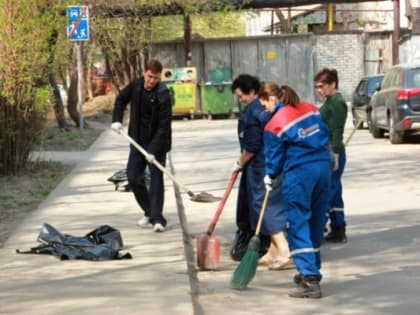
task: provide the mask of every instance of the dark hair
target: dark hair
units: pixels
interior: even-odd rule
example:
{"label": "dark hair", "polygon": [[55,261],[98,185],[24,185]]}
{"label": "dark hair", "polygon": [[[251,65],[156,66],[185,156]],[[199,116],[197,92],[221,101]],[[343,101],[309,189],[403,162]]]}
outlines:
{"label": "dark hair", "polygon": [[300,99],[294,89],[287,85],[282,85],[284,86],[279,87],[283,94],[284,100],[283,99],[284,104],[291,105],[295,107],[300,103]]}
{"label": "dark hair", "polygon": [[149,70],[153,73],[161,73],[163,68],[162,64],[156,59],[151,59],[146,63],[145,67],[145,71]]}
{"label": "dark hair", "polygon": [[289,86],[288,85],[284,85],[280,86],[273,82],[269,82],[264,84],[262,84],[264,85],[260,88],[258,96],[262,99],[264,100],[268,100],[269,96],[275,96],[279,98],[283,98],[283,100],[284,104],[291,105],[295,107],[300,103],[300,99],[296,92]]}
{"label": "dark hair", "polygon": [[335,83],[336,87],[337,90],[339,86],[339,83],[338,74],[336,69],[332,69],[324,68],[314,76],[314,80],[315,82],[319,82],[329,84]]}
{"label": "dark hair", "polygon": [[270,96],[275,96],[280,99],[283,95],[283,93],[279,85],[273,82],[266,82],[268,83],[263,84],[260,89],[258,93],[258,97],[261,99],[266,100],[268,100]]}
{"label": "dark hair", "polygon": [[260,90],[261,85],[259,80],[257,77],[247,74],[241,74],[236,78],[235,78],[232,84],[232,85],[231,89],[233,93],[238,87],[244,94],[250,94],[250,93],[253,89],[256,94]]}

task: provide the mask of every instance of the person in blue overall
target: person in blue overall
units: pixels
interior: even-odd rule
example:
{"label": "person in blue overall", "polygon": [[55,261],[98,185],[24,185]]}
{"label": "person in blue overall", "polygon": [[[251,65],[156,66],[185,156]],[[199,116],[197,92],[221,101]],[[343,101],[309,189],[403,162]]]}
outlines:
{"label": "person in blue overall", "polygon": [[[291,257],[289,247],[284,232],[286,229],[286,213],[282,204],[277,204],[279,206],[267,208],[268,211],[263,221],[276,219],[278,223],[271,228],[271,244],[267,254],[260,259],[260,264],[267,264],[270,270],[283,270],[293,266],[293,261]],[[272,116],[285,105],[282,101],[283,92],[275,82],[269,82],[264,84],[263,84],[259,91],[258,96],[261,103]],[[282,176],[279,176],[275,183],[276,187],[274,191],[270,191],[270,195],[281,200],[281,190]]]}
{"label": "person in blue overall", "polygon": [[282,91],[281,101],[285,104],[274,115],[265,127],[264,136],[264,145],[266,172],[264,179],[267,191],[271,189],[275,178],[281,174],[283,175],[282,190],[282,195],[288,223],[287,234],[292,257],[298,272],[294,277],[296,288],[289,292],[289,296],[297,298],[322,298],[320,283],[322,276],[320,272],[321,264],[320,248],[323,238],[325,218],[328,206],[328,194],[331,176],[331,163],[328,129],[315,105],[301,101],[293,89],[285,85],[278,88]]}
{"label": "person in blue overall", "polygon": [[344,210],[344,203],[342,195],[342,184],[341,180],[346,164],[346,157],[345,146],[343,142],[343,136],[347,115],[347,105],[342,95],[338,91],[338,75],[336,70],[325,68],[315,75],[314,80],[316,90],[321,97],[325,98],[325,102],[320,109],[321,114],[328,127],[330,134],[330,143],[331,149],[334,155],[334,167],[332,175],[329,205],[329,213],[326,221],[330,218],[330,231],[324,238],[325,242],[339,243],[343,243],[347,242],[345,213]]}
{"label": "person in blue overall", "polygon": [[[241,74],[232,82],[232,91],[245,106],[245,108],[238,122],[238,134],[241,153],[238,159],[234,164],[232,171],[242,171],[238,195],[236,223],[239,230],[245,233],[252,234],[255,230],[264,197],[265,191],[264,183],[265,167],[263,144],[263,136],[264,126],[271,117],[271,113],[267,112],[258,99],[258,92],[260,88],[260,82],[257,78],[248,74]],[[285,217],[273,210],[283,206],[280,191],[280,185],[273,193],[270,199],[266,212],[266,218],[262,227],[261,231],[263,235],[262,240],[267,244],[267,236],[268,236],[285,229]],[[282,246],[274,243],[270,248],[272,252],[267,252],[267,256],[263,256],[261,263],[268,265],[278,260],[284,261],[289,259],[288,248],[277,250],[277,246]],[[287,252],[285,260],[279,256],[282,252]]]}

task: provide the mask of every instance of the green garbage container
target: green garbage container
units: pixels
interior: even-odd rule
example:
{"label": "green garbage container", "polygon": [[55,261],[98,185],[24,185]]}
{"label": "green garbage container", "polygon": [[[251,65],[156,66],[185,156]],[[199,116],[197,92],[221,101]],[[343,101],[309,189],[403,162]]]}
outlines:
{"label": "green garbage container", "polygon": [[224,114],[228,115],[232,114],[234,101],[234,97],[231,91],[231,82],[222,82],[216,83],[209,82],[200,84],[201,100],[201,107],[202,113],[206,115],[211,119],[213,114],[214,115]]}

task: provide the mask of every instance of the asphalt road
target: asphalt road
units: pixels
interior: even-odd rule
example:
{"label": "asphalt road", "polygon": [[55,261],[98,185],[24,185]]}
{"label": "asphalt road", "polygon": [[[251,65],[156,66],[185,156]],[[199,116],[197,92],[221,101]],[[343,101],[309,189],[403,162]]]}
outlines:
{"label": "asphalt road", "polygon": [[[420,303],[418,297],[420,290],[420,171],[420,137],[412,137],[407,145],[391,145],[387,138],[373,139],[367,129],[356,131],[347,148],[347,165],[343,178],[345,207],[348,227],[348,243],[343,245],[325,245],[322,249],[324,278],[322,284],[324,298],[320,300],[297,300],[289,298],[286,294],[292,285],[292,278],[296,271],[270,271],[259,267],[256,276],[246,291],[235,291],[229,288],[229,280],[236,265],[228,256],[229,246],[235,230],[234,224],[236,191],[230,197],[215,232],[222,240],[222,266],[215,272],[203,271],[198,273],[202,292],[198,299],[205,314],[332,314],[361,314],[365,315],[394,314],[420,314]],[[177,137],[193,138],[195,134],[196,143],[189,142],[182,147],[176,146],[173,155],[177,170],[193,184],[200,172],[200,189],[212,192],[222,191],[228,181],[230,168],[239,154],[235,136],[237,124],[233,121],[202,122],[194,121],[176,128]],[[194,232],[205,231],[215,211],[205,212],[209,205],[197,205],[193,208],[188,207],[191,228]],[[349,117],[345,133],[346,138],[352,129]]]}
{"label": "asphalt road", "polygon": [[[131,193],[116,192],[106,178],[125,166],[129,144],[122,138],[107,129],[86,154],[79,155],[80,161],[75,168],[34,212],[24,221],[0,250],[0,314],[60,314],[138,314],[147,315],[166,314],[195,315],[248,314],[291,314],[295,315],[324,314],[367,315],[392,314],[419,315],[420,269],[420,157],[420,141],[418,137],[407,144],[391,145],[387,139],[374,140],[366,130],[357,130],[347,149],[348,162],[343,179],[349,242],[342,245],[324,245],[322,249],[324,278],[322,284],[324,298],[317,300],[298,300],[287,297],[295,270],[271,271],[260,268],[246,291],[235,291],[230,288],[229,280],[237,264],[229,259],[228,250],[235,231],[234,219],[237,188],[236,184],[219,220],[215,233],[222,241],[221,266],[217,271],[198,271],[199,295],[191,294],[191,283],[184,254],[184,247],[188,242],[182,236],[172,183],[166,177],[165,213],[168,219],[167,232],[154,234],[150,229],[139,229],[135,222],[141,217]],[[170,157],[179,180],[195,193],[204,191],[221,196],[229,180],[231,167],[239,155],[236,131],[236,120],[198,120],[174,121],[173,148]],[[36,245],[36,237],[43,222],[48,222],[66,234],[83,235],[99,225],[108,224],[121,230],[126,248],[133,256],[132,260],[107,262],[63,261],[40,255],[17,255],[15,248],[27,249]],[[218,203],[196,203],[183,194],[183,202],[190,232],[193,236],[206,231]],[[348,122],[345,135],[350,134],[352,126]]]}

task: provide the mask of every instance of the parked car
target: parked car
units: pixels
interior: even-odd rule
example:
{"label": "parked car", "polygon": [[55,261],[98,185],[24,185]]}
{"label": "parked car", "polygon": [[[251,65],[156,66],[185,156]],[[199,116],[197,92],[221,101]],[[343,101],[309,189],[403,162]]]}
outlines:
{"label": "parked car", "polygon": [[363,77],[359,82],[356,88],[353,93],[351,105],[352,119],[354,127],[359,127],[359,129],[363,128],[363,124],[368,122],[367,118],[369,109],[368,105],[372,96],[381,82],[383,78],[383,74],[378,74],[380,75],[375,75]]}
{"label": "parked car", "polygon": [[371,108],[370,121],[369,125],[371,134],[375,138],[383,137],[385,131],[389,132],[389,139],[392,144],[398,144],[404,142],[405,135],[414,132],[420,131],[420,65],[396,65],[387,71],[378,90],[372,97],[370,103]]}

